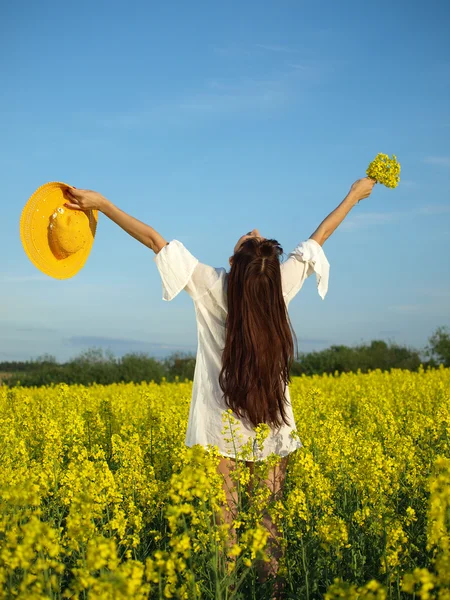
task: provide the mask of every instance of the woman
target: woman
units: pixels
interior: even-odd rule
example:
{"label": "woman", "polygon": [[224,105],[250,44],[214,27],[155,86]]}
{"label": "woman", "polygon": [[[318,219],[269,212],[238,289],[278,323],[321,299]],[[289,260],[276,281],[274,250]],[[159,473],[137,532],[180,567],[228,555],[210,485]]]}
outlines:
{"label": "woman", "polygon": [[[245,462],[251,469],[255,460],[263,460],[272,452],[282,457],[265,482],[276,499],[282,494],[289,455],[303,445],[290,434],[296,429],[289,394],[289,371],[294,355],[294,335],[287,311],[288,304],[298,292],[309,275],[316,273],[319,294],[324,299],[328,286],[329,265],[322,248],[325,241],[343,220],[353,206],[371,193],[375,180],[366,177],[356,181],[343,201],[322,222],[312,235],[293,250],[284,262],[280,262],[282,249],[276,240],[263,238],[257,228],[240,237],[229,260],[230,272],[201,263],[178,240],[166,241],[157,231],[122,211],[100,194],[89,190],[68,189],[66,207],[74,209],[97,209],[135,238],[155,252],[155,261],[162,279],[164,300],[170,301],[184,288],[194,301],[198,332],[198,348],[186,440],[186,446],[217,444],[221,457],[219,470],[223,477],[228,506],[223,507],[223,517],[231,526],[237,502],[237,492],[230,474],[235,467],[236,451],[255,436],[254,426],[266,422],[271,429],[261,451],[254,443],[252,459]],[[277,548],[276,539],[279,533],[266,512],[263,521],[269,532],[269,550],[272,558],[265,571],[260,574],[261,581],[270,573],[276,574],[280,552]],[[238,424],[232,425],[233,442],[226,442],[230,435],[223,432],[225,412],[230,407]],[[231,538],[236,532],[231,528]]]}

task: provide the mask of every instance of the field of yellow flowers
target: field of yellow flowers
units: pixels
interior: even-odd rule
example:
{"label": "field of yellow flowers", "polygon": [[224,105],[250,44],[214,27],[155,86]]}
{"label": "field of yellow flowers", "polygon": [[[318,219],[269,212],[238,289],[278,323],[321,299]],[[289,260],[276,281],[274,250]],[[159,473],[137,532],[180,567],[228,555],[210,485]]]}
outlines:
{"label": "field of yellow flowers", "polygon": [[[270,598],[269,582],[258,586],[254,562],[265,558],[266,533],[260,524],[266,490],[259,488],[257,501],[251,502],[241,485],[237,519],[238,545],[228,547],[227,527],[214,519],[224,499],[215,449],[185,448],[184,441],[192,387],[190,381],[160,384],[118,384],[105,387],[59,386],[35,389],[0,387],[0,597],[33,600],[52,598],[126,599],[179,598],[191,599]],[[281,532],[285,553],[279,568],[287,583],[285,598],[314,599],[354,599],[421,598],[450,599],[450,368],[415,372],[397,371],[293,378],[290,388],[298,435],[305,446],[290,456],[284,498],[266,505]],[[245,464],[237,473],[242,484],[250,481]],[[261,465],[251,477],[260,477],[265,467]],[[258,443],[263,443],[264,429],[258,433]]]}

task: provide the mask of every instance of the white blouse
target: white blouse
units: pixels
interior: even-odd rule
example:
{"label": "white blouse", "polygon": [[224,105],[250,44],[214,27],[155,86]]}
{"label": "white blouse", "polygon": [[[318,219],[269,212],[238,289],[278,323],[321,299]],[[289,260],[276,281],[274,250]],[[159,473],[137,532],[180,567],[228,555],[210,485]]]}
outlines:
{"label": "white blouse", "polygon": [[[235,446],[238,451],[251,437],[255,460],[263,460],[273,452],[283,457],[304,445],[289,434],[296,429],[288,385],[286,388],[286,414],[291,425],[282,424],[281,428],[275,431],[271,430],[260,452],[257,447],[252,425],[233,414],[238,423],[233,425],[234,444],[224,439],[231,437],[229,430],[223,435],[224,422],[221,417],[227,409],[219,383],[222,353],[225,343],[225,325],[227,314],[227,290],[228,274],[224,268],[215,268],[199,262],[180,241],[175,239],[171,241],[158,252],[154,259],[162,279],[163,300],[170,301],[183,289],[190,295],[194,303],[197,324],[198,344],[192,394],[185,444],[190,447],[198,443],[207,449],[208,445],[216,445],[222,456],[235,457]],[[323,299],[327,292],[330,266],[321,246],[314,239],[308,239],[297,246],[280,265],[282,278],[282,292],[287,306],[309,276],[315,271],[319,296]]]}

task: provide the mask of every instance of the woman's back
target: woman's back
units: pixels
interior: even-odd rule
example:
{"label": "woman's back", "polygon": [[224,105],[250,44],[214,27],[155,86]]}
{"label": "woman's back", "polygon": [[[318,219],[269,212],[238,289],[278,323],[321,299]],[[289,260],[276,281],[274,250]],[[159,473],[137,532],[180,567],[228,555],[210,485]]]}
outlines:
{"label": "woman's back", "polygon": [[[219,381],[226,338],[226,326],[228,314],[228,286],[230,274],[223,268],[215,268],[198,261],[179,240],[171,240],[154,258],[162,279],[164,300],[171,301],[183,288],[190,295],[194,303],[197,324],[198,344],[191,405],[185,443],[188,447],[197,444],[204,446],[217,445],[222,456],[234,457],[236,451],[256,435],[254,429],[248,420],[233,414],[237,438],[231,444],[225,440],[231,436],[222,433],[226,418],[227,407]],[[320,245],[310,238],[295,248],[280,266],[281,274],[282,294],[286,307],[301,288],[306,278],[316,271],[319,293],[324,299],[328,286],[329,264]],[[257,452],[246,460],[266,458],[272,451],[283,457],[303,445],[290,435],[296,428],[290,400],[288,385],[286,391],[286,416],[291,425],[282,424],[279,430],[271,429],[262,452]]]}

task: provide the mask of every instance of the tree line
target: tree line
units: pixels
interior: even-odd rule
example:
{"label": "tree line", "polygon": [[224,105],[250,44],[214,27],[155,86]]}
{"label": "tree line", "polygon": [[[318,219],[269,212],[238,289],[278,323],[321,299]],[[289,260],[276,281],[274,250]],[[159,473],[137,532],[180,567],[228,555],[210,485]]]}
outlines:
{"label": "tree line", "polygon": [[[123,382],[150,382],[161,383],[164,379],[169,382],[192,380],[194,375],[195,361],[195,354],[175,352],[165,359],[157,359],[144,353],[132,353],[116,358],[111,352],[93,348],[66,362],[60,364],[53,356],[45,355],[34,360],[23,361],[0,362],[0,384],[11,386],[21,385],[26,387],[48,385],[61,383],[89,385],[93,383],[108,384]],[[450,335],[447,327],[438,327],[428,340],[428,344],[422,351],[395,343],[378,340],[353,346],[333,345],[323,350],[304,353],[300,351],[291,368],[291,376],[308,375],[328,373],[329,374],[360,371],[364,373],[374,369],[388,370],[395,368],[417,371],[421,364],[426,368],[437,368],[441,364],[450,368]]]}

